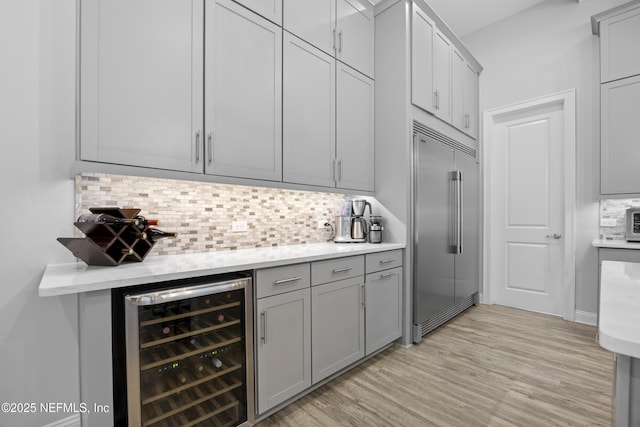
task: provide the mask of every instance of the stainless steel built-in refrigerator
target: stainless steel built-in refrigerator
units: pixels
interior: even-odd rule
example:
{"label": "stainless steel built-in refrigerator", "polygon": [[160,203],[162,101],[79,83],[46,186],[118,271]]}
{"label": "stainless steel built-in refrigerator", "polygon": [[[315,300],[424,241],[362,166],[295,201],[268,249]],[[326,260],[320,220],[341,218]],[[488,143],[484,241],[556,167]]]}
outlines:
{"label": "stainless steel built-in refrigerator", "polygon": [[413,252],[413,341],[418,343],[425,334],[436,328],[477,302],[479,287],[479,203],[478,166],[475,155],[475,151],[433,131],[430,136],[419,133],[414,136],[414,174],[413,179],[414,201],[413,224],[414,235]]}

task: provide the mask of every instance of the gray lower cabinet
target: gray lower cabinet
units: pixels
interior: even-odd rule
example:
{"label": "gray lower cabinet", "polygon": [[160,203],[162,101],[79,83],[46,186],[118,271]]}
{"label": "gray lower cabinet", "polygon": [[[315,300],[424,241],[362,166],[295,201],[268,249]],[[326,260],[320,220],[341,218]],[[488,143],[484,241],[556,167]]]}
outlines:
{"label": "gray lower cabinet", "polygon": [[402,315],[401,311],[402,291],[402,268],[400,267],[365,275],[365,323],[366,327],[365,340],[365,354],[368,355],[399,338],[402,334]]}
{"label": "gray lower cabinet", "polygon": [[[309,278],[309,264],[273,269],[261,270],[256,273],[256,287],[265,289],[269,296],[257,299],[256,312],[256,345],[257,413],[263,413],[290,398],[302,392],[311,386],[311,320]],[[306,287],[296,290],[286,289],[290,286],[297,287],[303,286],[306,282]],[[286,290],[281,293],[276,293],[279,286]]]}
{"label": "gray lower cabinet", "polygon": [[312,380],[314,384],[348,366],[364,357],[364,277],[360,276],[311,287],[311,291],[313,332],[312,337]]}

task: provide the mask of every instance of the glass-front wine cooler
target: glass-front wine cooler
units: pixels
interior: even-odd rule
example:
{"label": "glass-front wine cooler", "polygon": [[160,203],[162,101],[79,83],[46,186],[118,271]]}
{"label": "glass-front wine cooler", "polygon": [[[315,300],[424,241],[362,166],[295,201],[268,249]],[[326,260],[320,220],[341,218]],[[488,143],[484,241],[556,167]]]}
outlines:
{"label": "glass-front wine cooler", "polygon": [[176,427],[199,426],[236,426],[252,420],[253,408],[253,359],[251,277],[226,278],[222,280],[193,284],[182,287],[133,293],[124,295],[124,338],[125,342],[127,411],[128,426]]}

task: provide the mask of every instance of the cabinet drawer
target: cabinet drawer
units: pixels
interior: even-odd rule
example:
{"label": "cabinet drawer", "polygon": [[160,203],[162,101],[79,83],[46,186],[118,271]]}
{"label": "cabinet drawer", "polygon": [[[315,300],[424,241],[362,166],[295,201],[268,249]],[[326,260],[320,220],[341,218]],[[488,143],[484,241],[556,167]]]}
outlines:
{"label": "cabinet drawer", "polygon": [[299,264],[258,270],[256,272],[256,294],[257,298],[261,298],[282,293],[306,288],[310,286],[310,263]]}
{"label": "cabinet drawer", "polygon": [[358,276],[364,275],[364,255],[356,256],[313,262],[311,266],[312,286]]}
{"label": "cabinet drawer", "polygon": [[366,255],[366,274],[397,267],[402,266],[402,249],[369,254]]}

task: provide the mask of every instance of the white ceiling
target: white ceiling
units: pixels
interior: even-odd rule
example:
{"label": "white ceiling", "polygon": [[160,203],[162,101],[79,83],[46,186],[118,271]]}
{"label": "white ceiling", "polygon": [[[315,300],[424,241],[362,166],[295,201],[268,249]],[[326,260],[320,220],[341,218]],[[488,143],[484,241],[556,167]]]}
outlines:
{"label": "white ceiling", "polygon": [[[425,0],[436,12],[458,37],[463,37],[477,30],[488,26],[510,16],[546,0]],[[370,0],[374,3],[380,0]]]}

